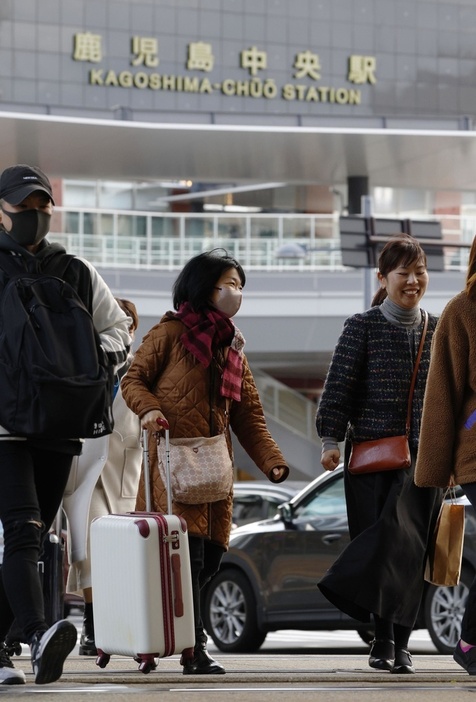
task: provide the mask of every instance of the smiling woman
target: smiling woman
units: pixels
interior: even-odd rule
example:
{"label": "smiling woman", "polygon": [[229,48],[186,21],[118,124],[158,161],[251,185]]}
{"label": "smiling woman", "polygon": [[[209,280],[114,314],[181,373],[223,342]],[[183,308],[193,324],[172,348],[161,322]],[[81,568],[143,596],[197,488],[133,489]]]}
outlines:
{"label": "smiling woman", "polygon": [[[339,442],[346,441],[344,460],[345,487],[351,543],[319,582],[319,588],[329,600],[347,614],[364,622],[375,619],[375,637],[368,660],[371,667],[398,673],[415,673],[407,643],[415,623],[424,587],[423,574],[427,542],[433,526],[441,496],[438,489],[417,489],[413,481],[413,470],[417,451],[421,411],[429,363],[431,340],[437,319],[430,314],[411,405],[409,433],[405,430],[410,383],[424,328],[423,317],[419,304],[427,288],[428,278],[425,255],[417,240],[407,235],[400,235],[389,240],[379,256],[378,277],[380,288],[374,298],[372,308],[347,319],[333,355],[317,415],[317,429],[323,443],[321,462],[326,470],[334,470],[340,462]],[[410,468],[353,475],[347,470],[352,443],[401,436],[408,435],[412,462]]]}
{"label": "smiling woman", "polygon": [[405,309],[411,310],[417,306],[426,291],[429,278],[424,257],[419,259],[407,260],[403,259],[397,268],[391,268],[392,262],[390,261],[384,266],[382,261],[377,275],[381,288],[386,291],[387,297],[394,303]]}

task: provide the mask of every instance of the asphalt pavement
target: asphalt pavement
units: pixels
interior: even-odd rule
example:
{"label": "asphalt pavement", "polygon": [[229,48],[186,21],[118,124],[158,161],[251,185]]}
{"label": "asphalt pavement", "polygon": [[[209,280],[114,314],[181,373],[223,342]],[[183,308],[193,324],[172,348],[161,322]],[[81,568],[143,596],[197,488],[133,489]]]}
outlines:
{"label": "asphalt pavement", "polygon": [[469,676],[448,656],[433,654],[415,654],[416,675],[394,675],[370,669],[367,664],[368,652],[348,655],[334,649],[328,653],[262,652],[255,654],[220,654],[216,656],[227,670],[226,675],[204,676],[183,676],[178,656],[161,659],[156,669],[148,674],[139,673],[137,663],[130,658],[113,656],[104,670],[95,665],[95,658],[80,656],[75,652],[66,659],[63,677],[54,684],[35,686],[28,653],[15,660],[15,666],[24,669],[28,684],[0,688],[0,696],[21,697],[21,702],[36,702],[38,695],[49,701],[60,698],[63,702],[88,702],[93,693],[95,702],[126,702],[140,696],[140,702],[193,702],[197,700],[210,702],[290,702],[382,702],[397,694],[400,702],[467,702],[469,693],[476,693],[476,679]]}
{"label": "asphalt pavement", "polygon": [[[87,684],[154,685],[158,683],[177,686],[207,686],[211,684],[229,685],[235,683],[299,683],[335,681],[361,683],[394,682],[398,679],[413,683],[468,682],[473,682],[476,690],[476,677],[472,678],[454,662],[451,656],[420,654],[414,655],[415,675],[396,675],[371,669],[367,662],[368,654],[343,654],[334,648],[328,653],[291,653],[281,652],[246,654],[214,654],[225,667],[227,675],[183,676],[178,655],[159,660],[156,669],[147,674],[140,672],[137,663],[131,658],[113,655],[105,668],[99,668],[94,657],[79,656],[76,651],[66,659],[62,682]],[[29,682],[33,682],[29,654],[14,658],[15,667],[22,667]]]}
{"label": "asphalt pavement", "polygon": [[[396,675],[371,669],[368,665],[366,655],[340,655],[333,650],[332,655],[318,654],[303,654],[299,655],[282,653],[269,655],[265,654],[221,654],[217,656],[227,671],[227,675],[205,676],[183,676],[178,656],[161,659],[155,671],[145,674],[141,673],[136,662],[125,657],[113,656],[106,668],[100,669],[95,663],[95,659],[74,655],[67,659],[64,670],[64,681],[80,683],[143,685],[162,683],[188,686],[193,685],[208,686],[211,682],[220,684],[245,683],[285,683],[324,682],[331,681],[369,683],[390,682],[403,679],[408,682],[452,682],[456,680],[470,682],[471,678],[450,656],[432,655],[414,655],[415,675]],[[473,682],[476,688],[476,676]]]}
{"label": "asphalt pavement", "polygon": [[[371,669],[368,665],[368,649],[353,632],[321,632],[317,635],[310,632],[286,632],[280,637],[279,632],[269,636],[264,648],[254,654],[224,654],[210,646],[211,653],[226,667],[227,675],[205,676],[183,676],[178,655],[159,660],[156,669],[147,674],[140,672],[137,663],[131,658],[113,655],[105,668],[99,668],[94,657],[78,656],[78,646],[66,661],[62,678],[55,683],[43,686],[35,685],[27,646],[21,656],[14,658],[15,667],[25,670],[27,686],[0,687],[0,695],[21,696],[23,702],[40,694],[47,699],[54,699],[59,694],[69,702],[84,701],[94,692],[96,700],[107,702],[113,694],[115,700],[127,700],[140,693],[141,702],[156,702],[160,692],[160,702],[196,700],[198,694],[209,702],[222,702],[224,696],[236,702],[304,702],[324,699],[328,702],[379,702],[398,692],[399,702],[410,701],[457,702],[468,699],[468,692],[476,693],[476,677],[471,677],[454,662],[451,656],[436,654],[429,638],[422,633],[413,640],[415,675],[396,675]],[[302,641],[293,643],[293,636]]]}

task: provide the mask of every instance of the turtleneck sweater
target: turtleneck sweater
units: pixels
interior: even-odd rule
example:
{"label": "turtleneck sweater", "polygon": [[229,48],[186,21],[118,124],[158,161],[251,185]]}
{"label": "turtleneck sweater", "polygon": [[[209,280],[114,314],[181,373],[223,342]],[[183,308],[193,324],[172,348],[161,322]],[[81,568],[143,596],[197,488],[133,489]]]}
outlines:
{"label": "turtleneck sweater", "polygon": [[403,308],[394,302],[388,297],[386,297],[380,306],[380,309],[385,318],[391,323],[408,329],[418,327],[421,322],[421,311],[419,306],[409,309]]}
{"label": "turtleneck sweater", "polygon": [[[410,309],[404,308],[395,303],[387,296],[380,306],[380,310],[387,321],[397,326],[407,329],[409,336],[409,342],[413,347],[414,341],[414,336],[413,331],[418,328],[421,322],[421,311],[419,306]],[[338,443],[334,437],[322,437],[322,451],[333,450],[338,449]]]}

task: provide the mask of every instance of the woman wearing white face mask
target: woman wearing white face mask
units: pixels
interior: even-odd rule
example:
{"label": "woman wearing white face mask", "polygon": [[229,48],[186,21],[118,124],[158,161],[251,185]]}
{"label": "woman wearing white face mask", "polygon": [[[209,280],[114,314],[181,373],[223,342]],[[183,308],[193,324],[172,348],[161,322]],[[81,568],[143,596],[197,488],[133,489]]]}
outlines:
{"label": "woman wearing white face mask", "polygon": [[231,268],[222,275],[217,284],[211,298],[212,304],[229,318],[233,317],[240,310],[242,299],[242,285],[237,270]]}
{"label": "woman wearing white face mask", "polygon": [[[243,350],[244,339],[231,319],[239,310],[246,278],[241,265],[221,250],[199,254],[188,262],[176,280],[173,291],[174,312],[168,312],[143,340],[121,385],[124,399],[131,409],[140,416],[142,427],[149,430],[150,445],[152,509],[164,512],[166,508],[165,487],[158,473],[155,434],[158,428],[157,419],[166,419],[170,427],[170,438],[213,436],[225,432],[231,456],[232,450],[229,427],[261,471],[273,482],[282,482],[289,473],[284,457],[267,430],[264,414],[257,390]],[[184,674],[225,674],[223,666],[208,655],[206,648],[207,639],[200,614],[200,590],[218,570],[222,556],[227,548],[231,526],[233,494],[231,490],[226,499],[208,504],[186,505],[174,501],[172,510],[186,520],[189,534],[195,621],[195,645],[193,658],[181,661]],[[139,491],[138,509],[145,509],[143,483]]]}

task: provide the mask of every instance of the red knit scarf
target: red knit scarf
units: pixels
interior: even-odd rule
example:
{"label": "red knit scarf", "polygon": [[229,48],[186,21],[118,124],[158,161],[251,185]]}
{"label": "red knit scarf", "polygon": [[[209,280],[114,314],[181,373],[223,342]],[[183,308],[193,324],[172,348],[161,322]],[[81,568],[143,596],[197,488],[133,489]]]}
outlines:
{"label": "red knit scarf", "polygon": [[221,395],[239,401],[241,400],[241,393],[243,362],[242,356],[244,343],[244,338],[231,320],[217,309],[207,308],[200,312],[195,312],[189,304],[183,302],[175,316],[189,329],[181,335],[181,340],[186,349],[191,352],[204,367],[208,368],[212,360],[214,352],[220,347],[228,347],[220,391]]}

